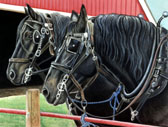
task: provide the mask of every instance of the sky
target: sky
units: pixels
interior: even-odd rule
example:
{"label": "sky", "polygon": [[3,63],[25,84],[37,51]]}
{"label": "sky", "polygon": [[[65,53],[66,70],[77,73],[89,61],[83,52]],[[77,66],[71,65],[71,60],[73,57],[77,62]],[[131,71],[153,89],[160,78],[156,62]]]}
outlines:
{"label": "sky", "polygon": [[[168,0],[146,0],[147,3],[156,21],[158,21],[158,20],[161,16],[164,11],[168,11]],[[162,21],[161,26],[162,26],[168,29],[168,17]]]}

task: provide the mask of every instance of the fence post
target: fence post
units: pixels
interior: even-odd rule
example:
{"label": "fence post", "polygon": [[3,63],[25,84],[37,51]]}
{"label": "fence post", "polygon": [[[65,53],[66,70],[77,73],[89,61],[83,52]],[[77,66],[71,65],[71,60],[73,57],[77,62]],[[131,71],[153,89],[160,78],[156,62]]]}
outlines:
{"label": "fence post", "polygon": [[40,95],[40,91],[37,89],[29,89],[28,91],[27,89],[26,96],[26,127],[40,127],[40,101],[39,97]]}

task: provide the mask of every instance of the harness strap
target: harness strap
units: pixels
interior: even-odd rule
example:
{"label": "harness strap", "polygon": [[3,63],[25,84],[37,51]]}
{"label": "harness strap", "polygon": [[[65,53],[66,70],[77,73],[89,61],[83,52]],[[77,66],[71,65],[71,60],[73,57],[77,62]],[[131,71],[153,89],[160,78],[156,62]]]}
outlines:
{"label": "harness strap", "polygon": [[84,90],[92,84],[97,78],[99,74],[98,72],[93,76],[92,76],[83,89]]}
{"label": "harness strap", "polygon": [[[99,66],[98,71],[108,78],[110,80],[115,84],[124,84],[122,83],[121,82],[114,73],[109,70],[104,64],[100,64],[100,68]],[[113,77],[114,77],[114,78],[113,79]]]}
{"label": "harness strap", "polygon": [[42,80],[44,80],[46,75],[45,75],[44,71],[47,71],[48,69],[49,68],[45,69],[40,70],[42,69],[36,64],[35,63],[34,68],[37,70],[34,72],[32,72],[32,75],[39,74],[39,76],[40,76]]}
{"label": "harness strap", "polygon": [[[11,58],[10,57],[9,62],[18,63],[29,63],[31,60],[27,58]],[[43,51],[41,53],[42,55],[45,50],[46,52],[47,47],[48,49],[49,43],[47,43],[43,48],[41,51]],[[29,54],[30,54],[30,53],[29,52]]]}
{"label": "harness strap", "polygon": [[48,14],[46,15],[44,15],[46,20],[47,20],[47,22],[49,26],[48,27],[51,33],[51,37],[49,39],[49,44],[50,42],[49,49],[50,54],[54,56],[55,55],[54,50],[54,35],[53,37],[54,34],[52,22],[51,23],[47,15],[49,15],[52,19],[52,15]]}
{"label": "harness strap", "polygon": [[43,54],[48,48],[50,44],[48,41],[43,48],[41,50],[41,54]]}
{"label": "harness strap", "polygon": [[136,120],[139,120],[138,116],[139,112],[145,103],[149,98],[152,93],[152,90],[151,92],[149,87],[149,91],[145,92],[141,97],[141,100],[135,110],[132,111],[131,114],[134,112],[136,112],[136,116],[135,114],[133,116],[132,114],[131,121],[134,121],[135,117],[138,119]]}
{"label": "harness strap", "polygon": [[84,57],[83,55],[75,65],[73,68],[73,71],[72,69],[71,74],[78,68],[81,63],[83,63],[86,58],[88,58],[88,55],[84,55]]}
{"label": "harness strap", "polygon": [[11,58],[10,57],[9,62],[18,63],[29,63],[30,61],[30,59],[24,58]]}
{"label": "harness strap", "polygon": [[91,37],[91,43],[95,42],[94,41],[94,23],[90,20],[88,20],[88,26],[90,31]]}
{"label": "harness strap", "polygon": [[[48,41],[43,48],[41,50],[41,54],[40,55],[44,53],[49,46],[49,45]],[[37,56],[35,54],[32,59],[32,61],[29,67],[33,67],[34,64],[37,58]]]}
{"label": "harness strap", "polygon": [[144,74],[144,75],[141,80],[137,86],[132,92],[128,93],[126,91],[124,86],[123,90],[123,94],[125,98],[131,98],[135,96],[137,93],[138,95],[138,93],[141,89],[142,88],[144,83],[147,78],[148,75],[151,68],[154,57],[155,51],[157,47],[156,46],[156,40],[153,45],[150,59],[148,63],[148,65]]}
{"label": "harness strap", "polygon": [[79,90],[81,94],[82,101],[86,101],[85,97],[84,92],[81,86],[72,74],[70,74],[70,78],[75,85]]}
{"label": "harness strap", "polygon": [[[166,88],[167,84],[167,81],[163,81],[165,82],[162,81],[161,85],[159,85],[155,88],[153,93],[151,94],[149,98],[152,98],[160,94],[161,92],[162,94],[162,91]],[[167,80],[168,80],[168,78],[167,77],[163,77],[163,75],[162,74],[158,75],[166,79]]]}

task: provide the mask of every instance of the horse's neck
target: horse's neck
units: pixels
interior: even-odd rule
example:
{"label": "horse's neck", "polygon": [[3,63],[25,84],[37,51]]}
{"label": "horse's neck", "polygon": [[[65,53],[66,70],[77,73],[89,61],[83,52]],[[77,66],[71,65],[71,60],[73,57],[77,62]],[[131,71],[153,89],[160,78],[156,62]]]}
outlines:
{"label": "horse's neck", "polygon": [[[101,60],[101,64],[102,64],[108,68],[111,72],[115,74],[120,81],[125,85],[129,87],[131,89],[133,89],[135,86],[135,81],[133,81],[131,77],[129,75],[127,71],[123,68],[121,68],[121,66],[114,61],[110,60],[108,57],[102,56],[98,58],[102,59]],[[119,84],[114,84],[117,85]],[[114,78],[113,76],[112,78]],[[126,83],[128,84],[125,84]]]}
{"label": "horse's neck", "polygon": [[[118,85],[114,84],[103,75],[101,74],[99,74],[99,75],[93,83],[85,90],[85,94],[87,98],[88,101],[88,99],[91,100],[98,101],[106,99],[112,95],[112,92],[116,90],[117,86]],[[101,92],[101,97],[100,95]],[[93,94],[90,94],[91,93]]]}

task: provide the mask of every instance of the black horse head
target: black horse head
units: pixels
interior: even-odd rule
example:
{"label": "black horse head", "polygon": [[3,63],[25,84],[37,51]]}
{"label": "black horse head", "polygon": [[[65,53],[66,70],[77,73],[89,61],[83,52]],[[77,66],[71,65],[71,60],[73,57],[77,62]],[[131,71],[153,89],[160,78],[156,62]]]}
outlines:
{"label": "black horse head", "polygon": [[[66,99],[66,93],[61,89],[67,88],[68,92],[71,92],[72,90],[79,89],[79,87],[84,87],[79,85],[77,86],[74,85],[75,80],[82,84],[85,82],[85,83],[95,75],[96,69],[95,63],[92,59],[91,49],[90,37],[89,33],[91,34],[88,27],[87,26],[87,15],[86,10],[84,6],[82,6],[79,18],[73,11],[71,17],[72,22],[68,25],[66,35],[64,39],[65,39],[62,45],[57,52],[56,60],[52,63],[48,73],[44,84],[43,93],[46,97],[49,103],[53,103],[56,105],[62,103],[64,103]],[[71,78],[72,80],[68,79]]]}
{"label": "black horse head", "polygon": [[7,70],[7,76],[8,78],[13,84],[18,85],[23,84],[30,80],[30,76],[32,75],[32,71],[34,71],[36,69],[34,64],[36,60],[47,48],[48,45],[49,47],[49,43],[53,41],[53,39],[52,30],[53,30],[51,22],[51,17],[45,18],[44,15],[36,13],[28,4],[26,9],[25,7],[25,12],[27,15],[20,23],[18,27],[17,32],[16,47],[11,58],[9,60],[9,64]]}

